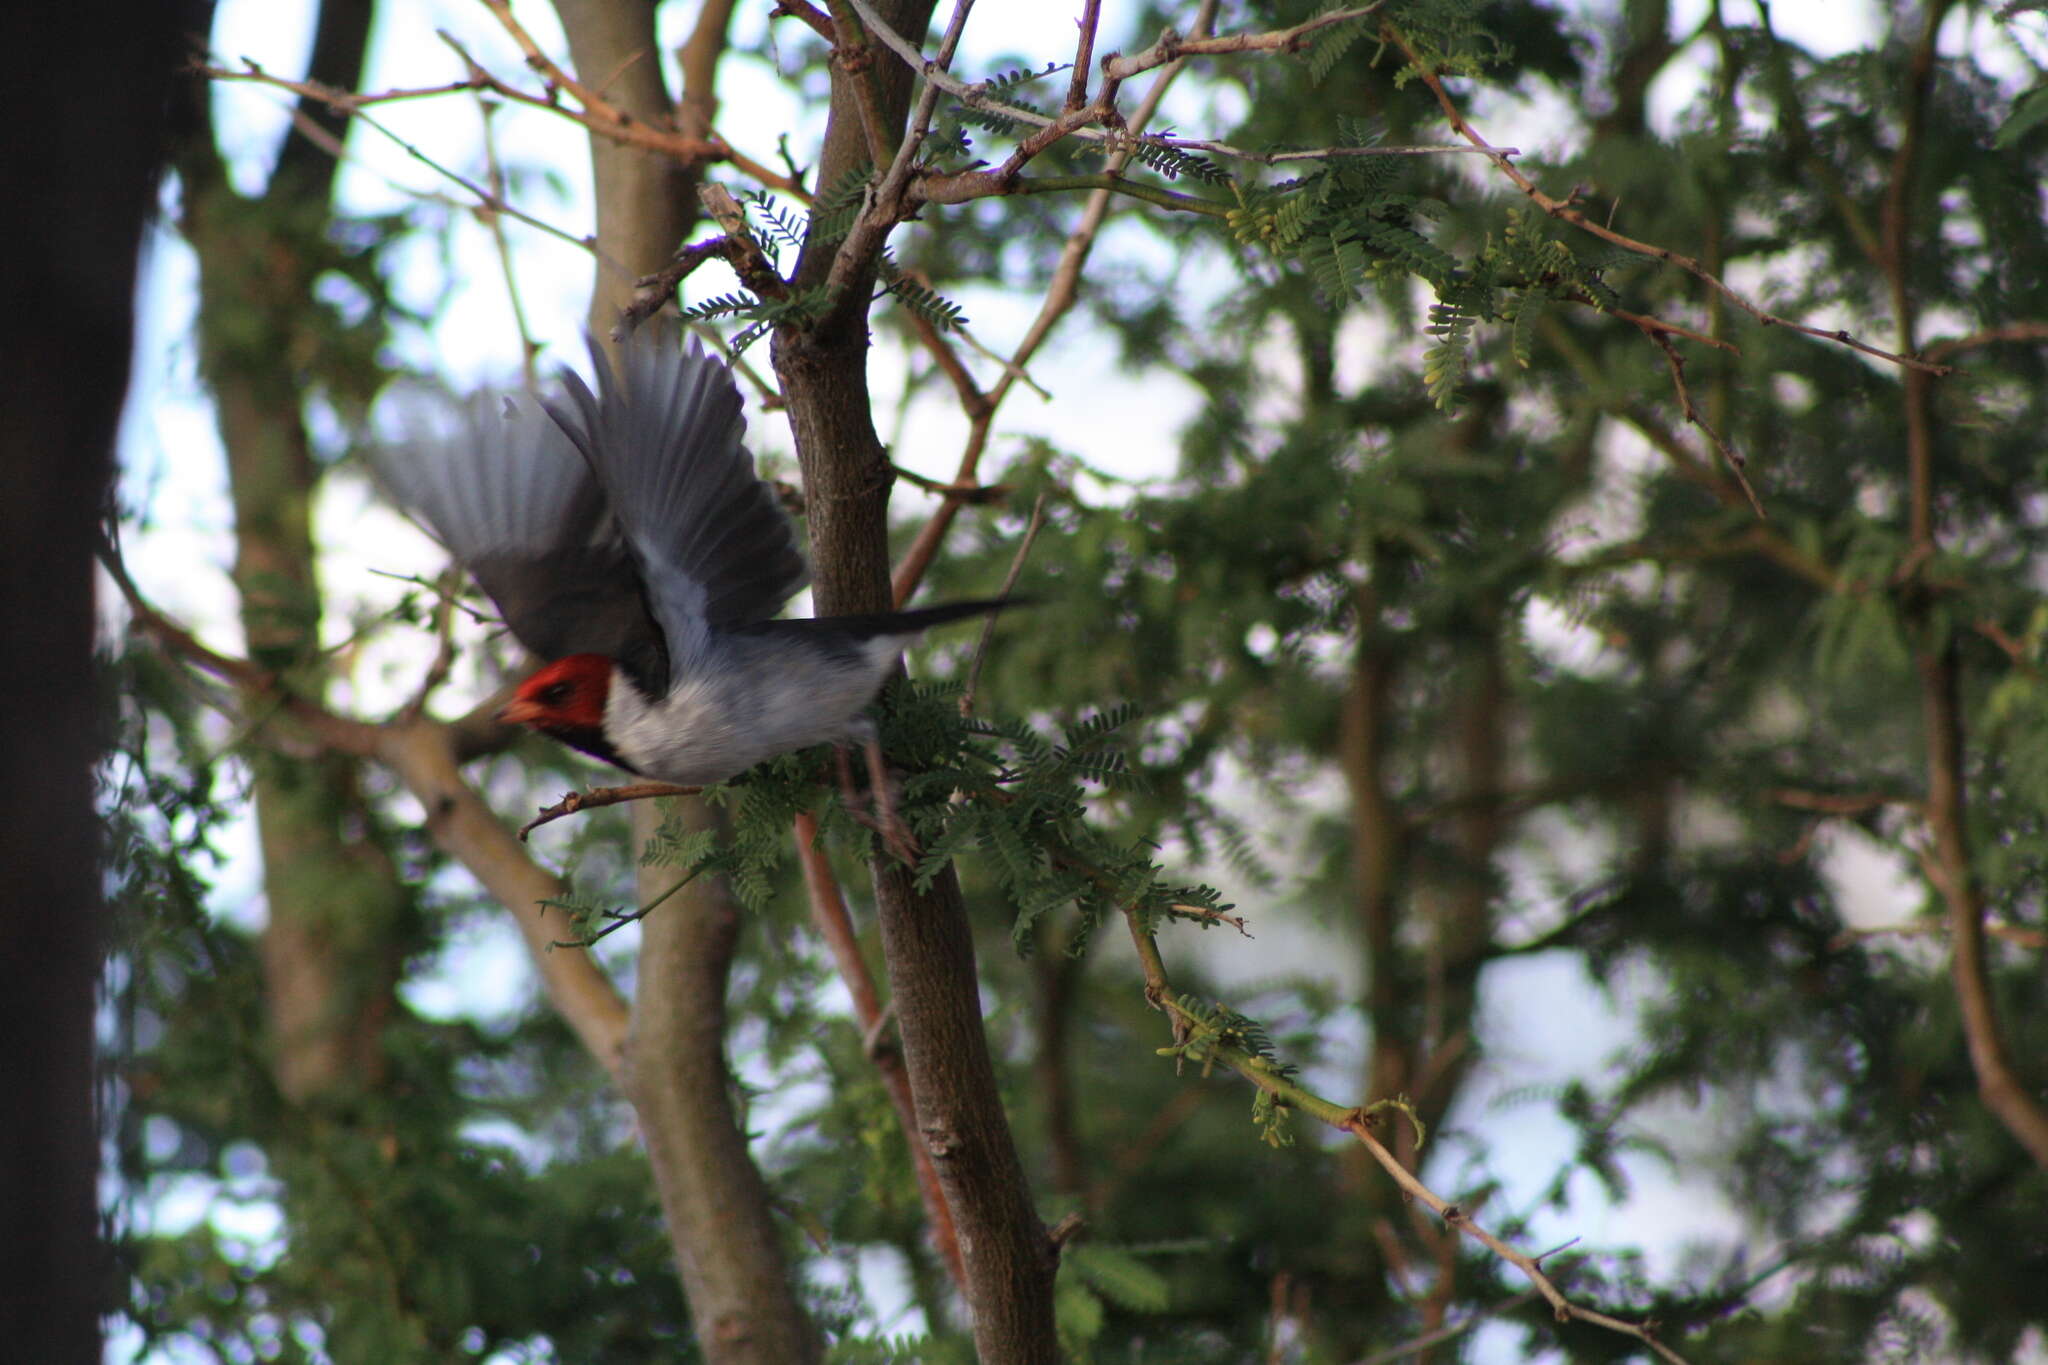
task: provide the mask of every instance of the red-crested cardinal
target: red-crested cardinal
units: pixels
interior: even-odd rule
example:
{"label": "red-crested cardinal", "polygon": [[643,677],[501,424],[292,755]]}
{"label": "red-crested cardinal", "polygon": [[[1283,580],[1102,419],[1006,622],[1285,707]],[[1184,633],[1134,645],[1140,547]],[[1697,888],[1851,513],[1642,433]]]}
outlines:
{"label": "red-crested cardinal", "polygon": [[498,714],[651,780],[694,786],[725,780],[771,756],[823,743],[864,746],[886,843],[907,860],[916,850],[894,812],[870,707],[904,646],[932,625],[1002,609],[1006,601],[966,601],[908,611],[812,619],[777,619],[776,614],[807,577],[792,529],[745,447],[741,395],[724,363],[649,326],[622,346],[616,372],[593,340],[598,394],[564,371],[560,397],[474,402],[456,435],[379,452],[374,466],[389,495],[421,519],[494,602],[518,642],[549,663],[524,680]]}

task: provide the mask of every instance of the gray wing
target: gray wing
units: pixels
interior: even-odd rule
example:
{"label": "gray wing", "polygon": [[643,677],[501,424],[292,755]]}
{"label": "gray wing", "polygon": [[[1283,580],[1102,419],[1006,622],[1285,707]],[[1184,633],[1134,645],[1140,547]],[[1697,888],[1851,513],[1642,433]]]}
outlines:
{"label": "gray wing", "polygon": [[464,405],[450,431],[374,451],[371,466],[386,495],[425,524],[496,604],[515,637],[532,653],[549,660],[580,653],[599,653],[626,663],[657,696],[666,689],[667,653],[640,586],[635,563],[589,469],[559,428],[528,399],[477,397]]}
{"label": "gray wing", "polygon": [[564,374],[565,400],[547,402],[547,409],[587,461],[621,526],[674,661],[696,655],[709,644],[711,629],[772,618],[806,578],[791,526],[744,446],[740,395],[726,366],[693,343],[683,348],[670,330],[649,325],[623,344],[616,372],[594,340],[590,346],[600,389],[597,396],[574,374]]}

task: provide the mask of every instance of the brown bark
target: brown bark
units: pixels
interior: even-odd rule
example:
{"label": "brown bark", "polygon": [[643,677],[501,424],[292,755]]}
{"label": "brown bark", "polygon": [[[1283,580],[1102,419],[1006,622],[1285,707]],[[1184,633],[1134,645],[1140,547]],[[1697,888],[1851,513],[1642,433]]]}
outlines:
{"label": "brown bark", "polygon": [[442,852],[457,860],[510,912],[531,955],[547,998],[588,1052],[617,1080],[623,1068],[628,1020],[626,1005],[611,981],[589,953],[551,949],[551,944],[565,935],[567,927],[561,916],[544,911],[540,902],[563,894],[562,882],[539,867],[509,828],[461,777],[454,727],[425,720],[375,731],[375,755],[394,772],[424,809],[426,829]]}
{"label": "brown bark", "polygon": [[857,1023],[868,1042],[868,1052],[882,1080],[909,1148],[920,1194],[929,1222],[929,1239],[941,1255],[956,1291],[965,1292],[965,1274],[951,1212],[928,1153],[916,1139],[917,1123],[908,1074],[894,1038],[884,1034],[887,1019],[837,881],[824,851],[816,846],[817,822],[806,812],[795,817],[792,831],[803,873],[814,926],[825,941],[851,997]]}
{"label": "brown bark", "polygon": [[[1457,862],[1445,876],[1434,878],[1424,903],[1430,935],[1420,1029],[1414,1041],[1412,1097],[1425,1124],[1432,1132],[1440,1125],[1475,1057],[1474,1043],[1480,973],[1489,958],[1494,929],[1492,908],[1499,881],[1492,863],[1510,816],[1501,804],[1474,801],[1450,822],[1449,842]],[[1497,623],[1488,617],[1485,633],[1471,644],[1453,696],[1448,758],[1463,795],[1504,789],[1506,683],[1501,663]]]}
{"label": "brown bark", "polygon": [[919,1138],[934,1163],[958,1229],[978,1358],[985,1365],[1060,1360],[1053,1328],[1052,1289],[1058,1256],[1035,1210],[999,1093],[984,1027],[972,937],[957,879],[949,866],[926,895],[915,893],[909,873],[891,859],[876,858],[873,867],[884,951],[917,1113]]}
{"label": "brown bark", "polygon": [[1952,643],[1919,655],[1928,769],[1927,816],[1933,846],[1924,857],[1928,872],[1946,906],[1950,933],[1951,973],[1979,1095],[1985,1106],[2037,1163],[2048,1169],[2048,1113],[2015,1070],[1998,1015],[1987,959],[1982,890],[1975,872],[1967,835],[1966,790],[1957,651]]}
{"label": "brown bark", "polygon": [[1407,990],[1399,975],[1397,890],[1404,859],[1402,822],[1386,784],[1393,691],[1400,661],[1378,624],[1379,601],[1374,582],[1390,570],[1383,555],[1371,564],[1371,577],[1357,595],[1358,643],[1343,713],[1344,770],[1351,797],[1355,904],[1366,950],[1367,1010],[1373,1040],[1367,1080],[1368,1098],[1376,1100],[1408,1093],[1412,1050],[1403,1005]]}
{"label": "brown bark", "polygon": [[[1985,907],[1969,841],[1966,811],[1968,797],[1960,659],[1957,647],[1934,616],[1932,588],[1909,580],[1905,610],[1920,638],[1917,650],[1928,783],[1925,809],[1932,847],[1923,854],[1923,866],[1945,905],[1950,930],[1952,979],[1979,1094],[1986,1107],[2038,1164],[2048,1168],[2048,1111],[2015,1070],[1998,1015],[1985,944]],[[1881,212],[1882,251],[1902,350],[1916,347],[1918,301],[1912,292],[1909,265],[1913,247],[1913,191],[1921,149],[1925,106],[1933,87],[1939,30],[1953,0],[1936,0],[1926,7],[1910,63],[1910,81],[1904,95],[1904,120]],[[1903,373],[1902,390],[1910,496],[1909,525],[1914,566],[1925,565],[1937,552],[1939,532],[1935,495],[1936,463],[1933,376],[1910,367]]]}
{"label": "brown bark", "polygon": [[1048,932],[1045,937],[1054,941],[1042,944],[1031,964],[1036,991],[1034,1018],[1036,1035],[1031,1076],[1044,1109],[1048,1180],[1054,1193],[1076,1200],[1085,1200],[1089,1190],[1088,1171],[1075,1113],[1071,1025],[1085,960],[1065,951],[1064,936]]}
{"label": "brown bark", "polygon": [[[590,314],[591,333],[606,337],[630,294],[634,279],[659,268],[682,242],[696,216],[695,192],[702,168],[683,165],[668,157],[593,134],[590,141],[594,181],[598,251]],[[653,27],[654,6],[634,0],[555,0],[576,72],[632,117],[659,126],[673,126],[677,113],[662,78],[661,52]],[[715,6],[700,20],[699,31],[718,35],[721,48],[726,6]]]}
{"label": "brown bark", "polygon": [[[977,1350],[984,1363],[1056,1361],[1051,1292],[1057,1256],[1036,1213],[997,1088],[983,1024],[971,933],[957,881],[948,870],[923,894],[895,862],[879,858],[872,866],[881,934],[922,1140],[937,1169],[958,1229]],[[869,260],[829,316],[811,331],[778,330],[773,354],[804,475],[817,609],[821,615],[887,610],[891,603],[885,536],[890,467],[872,422],[866,375]],[[876,124],[887,137],[901,137],[908,109],[911,75],[878,49],[872,62],[835,60],[832,109],[817,181],[824,185],[872,156]],[[932,0],[895,0],[877,8],[896,31],[921,40],[929,24]],[[797,287],[821,281],[831,270],[832,247],[812,244],[798,262]],[[834,14],[843,29],[848,10]]]}

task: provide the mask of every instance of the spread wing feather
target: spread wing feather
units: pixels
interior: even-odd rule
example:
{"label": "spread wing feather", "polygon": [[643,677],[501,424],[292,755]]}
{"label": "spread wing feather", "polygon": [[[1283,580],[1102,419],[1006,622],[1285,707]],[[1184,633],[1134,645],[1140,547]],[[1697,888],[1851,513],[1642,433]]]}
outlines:
{"label": "spread wing feather", "polygon": [[741,397],[726,366],[693,343],[684,348],[659,329],[648,326],[622,346],[616,371],[593,341],[598,395],[573,374],[564,375],[565,397],[546,408],[584,458],[620,524],[677,672],[686,671],[710,644],[711,631],[772,618],[805,580],[805,567],[790,524],[745,448]]}
{"label": "spread wing feather", "polygon": [[627,662],[659,694],[666,682],[667,654],[636,577],[634,561],[587,465],[561,430],[528,400],[478,397],[464,405],[451,431],[376,450],[371,461],[376,478],[391,499],[421,520],[496,604],[515,637],[532,653],[550,660],[587,651]]}

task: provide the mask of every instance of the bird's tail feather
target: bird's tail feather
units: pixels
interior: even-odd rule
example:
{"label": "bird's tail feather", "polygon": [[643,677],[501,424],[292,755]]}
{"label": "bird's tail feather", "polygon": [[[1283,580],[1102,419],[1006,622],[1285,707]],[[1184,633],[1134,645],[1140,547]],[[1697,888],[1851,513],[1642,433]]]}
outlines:
{"label": "bird's tail feather", "polygon": [[1032,605],[1032,599],[1018,597],[997,599],[976,599],[898,611],[802,619],[784,619],[763,623],[778,631],[799,633],[811,631],[857,640],[886,636],[913,636],[933,627],[957,620],[992,613],[1016,606]]}

